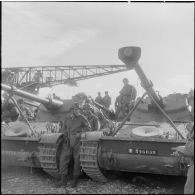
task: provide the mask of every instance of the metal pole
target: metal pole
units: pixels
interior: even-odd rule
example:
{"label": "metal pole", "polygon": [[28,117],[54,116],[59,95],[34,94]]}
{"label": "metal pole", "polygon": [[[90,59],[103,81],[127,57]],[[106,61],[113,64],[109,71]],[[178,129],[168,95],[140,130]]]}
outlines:
{"label": "metal pole", "polygon": [[16,100],[12,97],[10,97],[13,102],[16,106],[23,118],[28,125],[31,131],[32,135],[34,134],[33,131],[33,129],[29,122],[26,118],[17,104]]}
{"label": "metal pole", "polygon": [[130,125],[135,126],[151,126],[160,127],[160,125],[159,124],[155,124],[141,123],[126,123],[124,125],[132,126]]}
{"label": "metal pole", "polygon": [[131,117],[132,114],[142,100],[145,96],[147,94],[146,91],[134,106],[129,112],[127,115],[119,125],[114,131],[112,134],[112,136],[115,136],[116,134],[122,127],[125,123],[129,117]]}
{"label": "metal pole", "polygon": [[48,105],[49,106],[58,108],[62,106],[63,104],[63,102],[59,100],[52,100],[52,103],[49,99],[40,97],[38,96],[27,92],[16,88],[17,87],[11,87],[7,85],[3,84],[1,84],[2,89],[10,93],[11,92],[12,94],[20,96],[24,98],[30,99],[34,101],[36,101],[45,105]]}

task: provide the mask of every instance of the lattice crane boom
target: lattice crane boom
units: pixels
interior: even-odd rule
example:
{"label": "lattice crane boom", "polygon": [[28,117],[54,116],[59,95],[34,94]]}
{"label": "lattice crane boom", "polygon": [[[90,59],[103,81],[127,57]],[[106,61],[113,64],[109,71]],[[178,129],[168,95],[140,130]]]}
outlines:
{"label": "lattice crane boom", "polygon": [[10,85],[14,85],[21,88],[28,86],[36,88],[45,87],[66,83],[68,81],[72,81],[70,80],[76,81],[93,78],[125,71],[129,71],[128,70],[125,65],[74,65],[72,66],[44,66],[22,67],[2,68],[2,83]]}

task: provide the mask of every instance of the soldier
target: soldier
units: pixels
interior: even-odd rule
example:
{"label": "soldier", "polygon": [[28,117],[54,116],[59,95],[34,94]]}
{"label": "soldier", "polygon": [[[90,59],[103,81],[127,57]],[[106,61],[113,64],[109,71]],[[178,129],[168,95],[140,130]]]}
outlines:
{"label": "soldier", "polygon": [[103,103],[103,97],[102,99],[101,94],[102,93],[98,92],[98,95],[95,99],[96,102],[102,105]]}
{"label": "soldier", "polygon": [[91,126],[92,131],[99,131],[100,129],[100,122],[97,116],[91,112],[89,104],[85,104],[83,107],[83,109],[84,117],[85,115],[88,120]]}
{"label": "soldier", "polygon": [[72,109],[70,115],[65,118],[61,131],[64,135],[64,143],[63,143],[61,155],[60,160],[60,165],[59,170],[60,168],[61,179],[57,184],[58,187],[67,184],[68,166],[72,156],[73,156],[74,161],[73,174],[73,178],[72,187],[76,187],[81,171],[79,155],[80,151],[80,143],[81,133],[85,131],[90,131],[91,129],[90,125],[88,121],[84,116],[80,114],[79,105],[75,104]]}
{"label": "soldier", "polygon": [[111,104],[111,97],[109,96],[108,91],[105,91],[105,96],[103,98],[103,104],[108,110]]}
{"label": "soldier", "polygon": [[137,96],[137,92],[134,86],[129,84],[129,82],[127,78],[124,78],[123,81],[124,85],[122,89],[121,88],[120,93],[122,96],[126,96],[129,97],[130,100],[135,100],[136,96]]}
{"label": "soldier", "polygon": [[122,89],[120,91],[120,96],[117,97],[115,104],[116,105],[120,105],[120,107],[118,106],[117,109],[118,107],[117,113],[119,118],[118,119],[120,118],[121,119],[125,117],[129,111],[130,109],[133,105],[137,95],[137,92],[134,86],[129,84],[129,82],[127,78],[124,78],[123,81],[124,85]]}

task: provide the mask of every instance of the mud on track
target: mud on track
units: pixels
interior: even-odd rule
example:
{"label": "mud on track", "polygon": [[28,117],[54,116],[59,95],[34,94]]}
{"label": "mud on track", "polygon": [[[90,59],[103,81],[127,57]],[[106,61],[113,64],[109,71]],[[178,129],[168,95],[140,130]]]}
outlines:
{"label": "mud on track", "polygon": [[4,194],[61,194],[104,194],[114,194],[112,193],[121,194],[170,194],[183,193],[183,186],[185,183],[185,178],[175,177],[169,176],[145,175],[126,173],[108,173],[108,183],[101,183],[93,181],[85,175],[82,176],[78,185],[75,189],[70,187],[70,183],[69,181],[67,187],[56,188],[54,183],[54,179],[40,169],[33,169],[31,173],[31,168],[23,167],[9,167],[6,166],[2,167],[1,180],[1,193]]}

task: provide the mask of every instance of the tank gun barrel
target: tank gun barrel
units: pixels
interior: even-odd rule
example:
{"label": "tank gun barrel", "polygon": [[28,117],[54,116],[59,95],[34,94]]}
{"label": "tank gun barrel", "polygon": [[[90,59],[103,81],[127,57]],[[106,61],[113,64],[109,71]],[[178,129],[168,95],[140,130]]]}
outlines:
{"label": "tank gun barrel", "polygon": [[[165,106],[160,98],[155,92],[152,85],[151,81],[148,80],[142,69],[138,63],[138,61],[141,56],[141,48],[139,47],[122,47],[124,48],[120,48],[118,54],[119,59],[125,63],[127,67],[127,68],[132,69],[134,68],[139,77],[140,78],[142,87],[145,89],[148,95],[152,100],[155,105],[167,120],[174,129],[183,140],[184,138],[177,128],[176,127],[169,116],[167,115],[163,109],[164,105]],[[119,127],[120,129],[120,126]]]}
{"label": "tank gun barrel", "polygon": [[59,100],[43,98],[33,94],[27,92],[16,88],[17,87],[10,86],[3,84],[1,84],[2,90],[6,91],[6,92],[14,94],[12,95],[16,95],[20,96],[24,98],[30,99],[40,103],[44,105],[48,108],[58,108],[62,106],[63,104],[63,102]]}
{"label": "tank gun barrel", "polygon": [[147,93],[151,95],[156,102],[162,107],[164,106],[160,98],[156,93],[153,88],[153,85],[151,81],[149,80],[148,79],[142,69],[138,63],[138,61],[141,56],[141,48],[139,47],[122,47],[124,48],[120,48],[118,52],[118,56],[121,61],[125,63],[128,69],[134,69],[139,77],[140,78],[142,87],[147,91]]}

